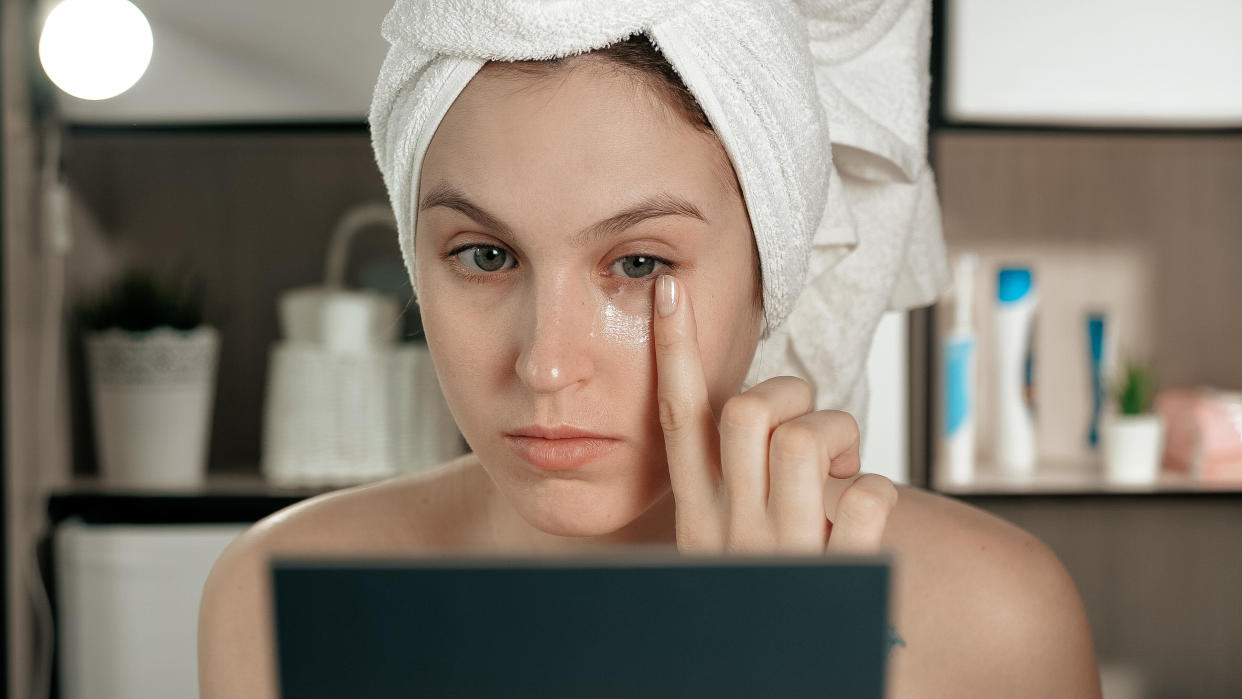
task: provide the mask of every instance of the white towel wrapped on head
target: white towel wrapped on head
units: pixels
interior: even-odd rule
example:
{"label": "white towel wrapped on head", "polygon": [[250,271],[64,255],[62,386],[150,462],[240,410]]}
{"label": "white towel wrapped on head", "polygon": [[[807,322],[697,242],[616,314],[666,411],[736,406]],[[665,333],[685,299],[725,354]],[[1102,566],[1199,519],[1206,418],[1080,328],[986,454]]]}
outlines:
{"label": "white towel wrapped on head", "polygon": [[641,32],[651,39],[699,102],[734,165],[749,213],[763,272],[764,332],[747,383],[782,374],[804,377],[816,388],[817,407],[848,410],[861,422],[866,410],[865,362],[875,328],[885,310],[931,304],[947,284],[948,274],[933,181],[925,160],[928,87],[929,4],[927,0],[583,0],[574,3],[530,0],[397,0],[381,29],[391,46],[375,88],[370,117],[374,150],[397,218],[402,251],[412,276],[418,175],[422,158],[439,122],[463,88],[486,62],[552,59],[593,51]]}

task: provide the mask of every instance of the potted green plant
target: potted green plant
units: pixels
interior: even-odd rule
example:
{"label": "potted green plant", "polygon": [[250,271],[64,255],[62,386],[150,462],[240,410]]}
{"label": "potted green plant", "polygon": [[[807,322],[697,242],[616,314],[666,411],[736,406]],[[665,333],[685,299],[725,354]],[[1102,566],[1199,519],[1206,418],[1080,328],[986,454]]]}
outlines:
{"label": "potted green plant", "polygon": [[145,270],[131,270],[79,305],[79,320],[84,331],[95,435],[103,480],[109,484],[133,487],[191,487],[201,484],[205,477],[207,444],[214,391],[219,341],[217,331],[203,322],[203,285],[189,280],[167,280]]}
{"label": "potted green plant", "polygon": [[1105,419],[1102,440],[1105,477],[1111,482],[1129,484],[1146,484],[1154,482],[1159,475],[1163,445],[1163,424],[1159,415],[1151,411],[1155,390],[1154,376],[1149,364],[1131,359],[1126,362],[1123,376],[1114,389],[1117,412]]}

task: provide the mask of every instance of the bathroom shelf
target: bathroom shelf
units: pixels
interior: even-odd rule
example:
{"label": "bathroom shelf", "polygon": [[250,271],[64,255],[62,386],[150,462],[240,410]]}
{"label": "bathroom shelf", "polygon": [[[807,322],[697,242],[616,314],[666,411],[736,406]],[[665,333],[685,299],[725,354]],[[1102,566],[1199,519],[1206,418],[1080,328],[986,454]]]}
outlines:
{"label": "bathroom shelf", "polygon": [[1096,462],[1050,461],[1039,463],[1031,476],[1021,477],[1004,474],[990,464],[980,462],[974,479],[967,483],[948,483],[939,478],[935,479],[932,490],[943,494],[955,496],[1024,496],[1101,495],[1159,495],[1242,494],[1242,481],[1203,482],[1176,472],[1162,472],[1156,481],[1143,484],[1118,484],[1106,480]]}
{"label": "bathroom shelf", "polygon": [[201,486],[190,488],[128,488],[107,485],[96,479],[77,479],[69,486],[55,490],[48,496],[47,511],[52,526],[71,517],[93,524],[204,523],[253,522],[292,504],[336,488],[284,488],[271,485],[257,475],[213,475]]}

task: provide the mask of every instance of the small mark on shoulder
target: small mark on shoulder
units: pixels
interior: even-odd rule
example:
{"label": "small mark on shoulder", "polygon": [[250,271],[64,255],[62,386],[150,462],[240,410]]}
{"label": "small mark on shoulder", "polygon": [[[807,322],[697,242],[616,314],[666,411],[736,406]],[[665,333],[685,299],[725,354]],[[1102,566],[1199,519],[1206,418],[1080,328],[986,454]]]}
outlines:
{"label": "small mark on shoulder", "polygon": [[890,624],[887,628],[888,640],[888,651],[891,652],[892,648],[896,646],[906,647],[906,642],[898,635],[894,626]]}

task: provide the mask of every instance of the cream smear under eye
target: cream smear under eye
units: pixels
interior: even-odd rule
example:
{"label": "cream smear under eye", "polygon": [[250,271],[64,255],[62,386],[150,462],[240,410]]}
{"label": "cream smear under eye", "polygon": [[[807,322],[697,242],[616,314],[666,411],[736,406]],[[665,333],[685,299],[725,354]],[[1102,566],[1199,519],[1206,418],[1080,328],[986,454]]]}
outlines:
{"label": "cream smear under eye", "polygon": [[638,347],[648,345],[651,338],[652,306],[650,289],[634,290],[623,289],[613,294],[600,294],[590,337],[601,337],[615,344],[632,347]]}

